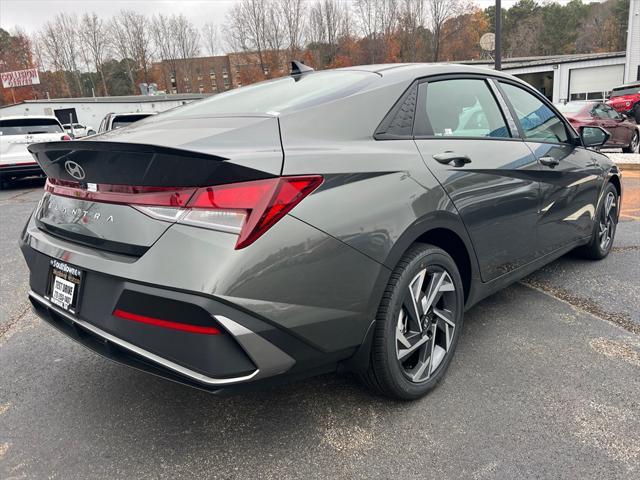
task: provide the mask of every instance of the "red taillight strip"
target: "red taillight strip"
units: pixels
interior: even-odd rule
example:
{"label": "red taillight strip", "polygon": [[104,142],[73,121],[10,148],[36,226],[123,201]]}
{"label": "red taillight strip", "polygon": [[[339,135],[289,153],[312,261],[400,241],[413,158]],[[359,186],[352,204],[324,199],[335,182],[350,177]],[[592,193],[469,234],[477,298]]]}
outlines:
{"label": "red taillight strip", "polygon": [[218,328],[188,324],[164,320],[132,313],[119,309],[115,309],[112,314],[119,318],[165,328],[183,331],[193,333],[212,335],[217,335],[221,333]]}
{"label": "red taillight strip", "polygon": [[47,179],[45,186],[46,191],[57,195],[74,198],[120,204],[163,206],[180,207],[185,206],[196,190],[196,187],[163,187],[141,186],[98,184],[94,186],[95,190],[90,190],[79,183],[75,182],[53,179]]}

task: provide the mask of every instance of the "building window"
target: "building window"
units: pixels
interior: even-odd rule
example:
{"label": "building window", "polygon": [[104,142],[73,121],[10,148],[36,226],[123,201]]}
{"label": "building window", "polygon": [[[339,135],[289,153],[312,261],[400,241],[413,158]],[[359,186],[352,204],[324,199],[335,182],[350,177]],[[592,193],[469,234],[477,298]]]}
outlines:
{"label": "building window", "polygon": [[177,90],[176,88],[172,88],[171,91],[172,94],[177,94]]}
{"label": "building window", "polygon": [[228,72],[226,67],[223,67],[222,70],[223,78],[228,78]]}
{"label": "building window", "polygon": [[201,83],[199,86],[199,93],[204,93],[204,87]]}
{"label": "building window", "polygon": [[570,97],[571,102],[572,101],[579,100],[586,100],[586,93],[572,93]]}
{"label": "building window", "polygon": [[602,100],[608,97],[604,97],[603,94],[603,92],[591,92],[587,93],[587,100]]}
{"label": "building window", "polygon": [[228,78],[226,77],[224,77],[224,86],[225,90],[228,90],[230,86],[230,83]]}

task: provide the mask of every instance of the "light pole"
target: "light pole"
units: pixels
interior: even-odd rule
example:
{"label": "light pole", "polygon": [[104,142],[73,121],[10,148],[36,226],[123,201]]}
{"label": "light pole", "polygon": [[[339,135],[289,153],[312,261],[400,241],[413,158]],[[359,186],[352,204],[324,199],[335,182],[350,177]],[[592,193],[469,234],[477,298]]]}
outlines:
{"label": "light pole", "polygon": [[496,0],[495,11],[495,49],[494,70],[501,70],[501,35],[502,31],[501,18],[501,0]]}

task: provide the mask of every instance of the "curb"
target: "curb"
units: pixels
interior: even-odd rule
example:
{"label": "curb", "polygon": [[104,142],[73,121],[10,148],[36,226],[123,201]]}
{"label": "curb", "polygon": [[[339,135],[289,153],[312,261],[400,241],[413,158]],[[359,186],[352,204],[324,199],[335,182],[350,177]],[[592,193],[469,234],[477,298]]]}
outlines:
{"label": "curb", "polygon": [[639,171],[640,169],[640,163],[620,163],[616,162],[616,164],[619,168],[620,170],[635,171]]}

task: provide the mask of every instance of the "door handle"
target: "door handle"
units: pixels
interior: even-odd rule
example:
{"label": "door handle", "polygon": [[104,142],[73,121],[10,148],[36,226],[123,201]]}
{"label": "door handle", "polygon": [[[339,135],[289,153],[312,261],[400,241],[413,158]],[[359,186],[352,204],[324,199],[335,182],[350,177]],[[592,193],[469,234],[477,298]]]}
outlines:
{"label": "door handle", "polygon": [[539,158],[540,163],[546,166],[553,168],[558,165],[560,164],[559,160],[553,157],[548,156],[544,156]]}
{"label": "door handle", "polygon": [[471,159],[466,155],[448,151],[441,153],[433,155],[433,158],[440,163],[445,165],[449,164],[453,162],[453,166],[460,167],[466,164],[471,163]]}

